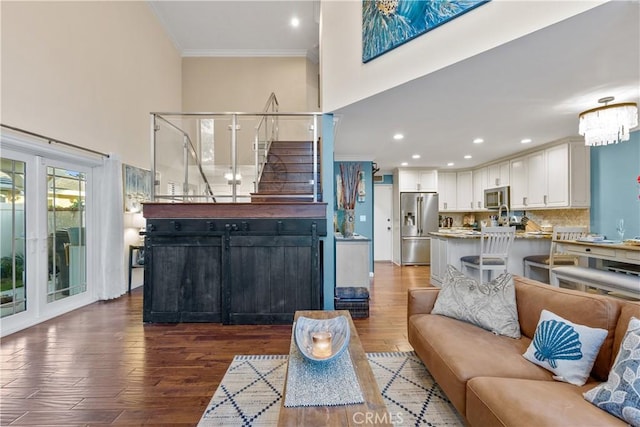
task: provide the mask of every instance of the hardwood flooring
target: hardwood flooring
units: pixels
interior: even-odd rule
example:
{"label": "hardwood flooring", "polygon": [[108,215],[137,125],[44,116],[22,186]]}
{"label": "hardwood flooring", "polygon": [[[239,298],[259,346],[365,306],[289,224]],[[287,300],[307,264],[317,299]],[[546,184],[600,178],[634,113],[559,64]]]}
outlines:
{"label": "hardwood flooring", "polygon": [[[291,333],[291,325],[255,326],[223,326],[219,324],[142,324],[142,292],[140,287],[130,294],[109,302],[98,302],[2,339],[0,346],[0,425],[60,426],[111,424],[116,425],[196,425],[235,354],[288,354]],[[429,267],[399,267],[389,263],[376,263],[369,318],[353,320],[366,352],[411,351],[406,332],[406,293],[408,288],[429,286]]]}

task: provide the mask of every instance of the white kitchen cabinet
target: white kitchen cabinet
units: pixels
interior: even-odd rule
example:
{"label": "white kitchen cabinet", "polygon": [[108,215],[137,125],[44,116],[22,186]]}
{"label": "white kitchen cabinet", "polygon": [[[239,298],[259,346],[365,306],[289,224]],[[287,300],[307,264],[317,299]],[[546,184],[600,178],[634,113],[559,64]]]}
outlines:
{"label": "white kitchen cabinet", "polygon": [[465,171],[463,172],[457,172],[456,177],[456,210],[473,210],[473,171]]}
{"label": "white kitchen cabinet", "polygon": [[526,165],[527,161],[526,157],[521,157],[510,160],[510,206],[512,209],[519,208],[525,208],[525,205],[528,187],[528,178]]}
{"label": "white kitchen cabinet", "polygon": [[473,210],[484,210],[484,191],[488,186],[488,167],[484,167],[479,169],[474,170],[472,179],[473,181]]}
{"label": "white kitchen cabinet", "polygon": [[531,154],[526,157],[527,185],[525,204],[528,208],[545,207],[545,195],[547,191],[548,176],[546,164],[546,151],[539,151]]}
{"label": "white kitchen cabinet", "polygon": [[563,207],[569,205],[569,148],[567,143],[545,150],[547,176],[546,191],[544,195],[544,206],[549,207]]}
{"label": "white kitchen cabinet", "polygon": [[418,185],[420,178],[420,174],[419,170],[413,169],[398,169],[398,183],[400,191],[418,191]]}
{"label": "white kitchen cabinet", "polygon": [[424,170],[418,169],[398,169],[398,184],[400,192],[406,191],[411,192],[419,191],[434,192],[438,191],[438,175],[437,170],[433,169]]}
{"label": "white kitchen cabinet", "polygon": [[510,165],[509,161],[502,162],[490,165],[487,168],[487,188],[492,188],[510,185]]}
{"label": "white kitchen cabinet", "polygon": [[431,235],[431,261],[430,268],[431,284],[440,287],[444,281],[448,259],[447,252],[447,239],[445,238],[438,237]]}
{"label": "white kitchen cabinet", "polygon": [[547,178],[545,162],[545,151],[538,151],[516,159],[513,159],[510,164],[511,168],[510,203],[512,209],[523,209],[544,207],[544,202],[547,184]]}
{"label": "white kitchen cabinet", "polygon": [[419,181],[420,186],[417,191],[434,192],[438,192],[438,174],[437,170],[433,169],[434,170],[421,170],[419,173]]}
{"label": "white kitchen cabinet", "polygon": [[457,195],[457,172],[441,172],[438,176],[438,193],[439,211],[450,211],[456,209]]}
{"label": "white kitchen cabinet", "polygon": [[590,175],[589,167],[590,159],[588,149],[581,141],[573,141],[549,147],[543,150],[533,152],[525,156],[510,160],[511,178],[511,209],[519,209],[566,207],[588,207],[590,203],[589,189]]}

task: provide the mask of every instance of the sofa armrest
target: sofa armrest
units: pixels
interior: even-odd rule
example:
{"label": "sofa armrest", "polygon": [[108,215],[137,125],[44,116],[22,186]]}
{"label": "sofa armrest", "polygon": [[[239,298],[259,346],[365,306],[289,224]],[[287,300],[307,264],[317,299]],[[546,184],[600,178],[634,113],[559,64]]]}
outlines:
{"label": "sofa armrest", "polygon": [[408,290],[408,305],[407,318],[409,318],[413,315],[418,314],[429,314],[433,308],[439,292],[440,288],[412,288]]}

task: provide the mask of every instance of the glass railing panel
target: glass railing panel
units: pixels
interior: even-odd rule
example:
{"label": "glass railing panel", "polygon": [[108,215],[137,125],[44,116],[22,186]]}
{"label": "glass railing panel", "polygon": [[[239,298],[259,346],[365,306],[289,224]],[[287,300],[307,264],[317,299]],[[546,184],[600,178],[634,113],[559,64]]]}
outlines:
{"label": "glass railing panel", "polygon": [[[313,115],[233,114],[169,114],[157,115],[155,137],[155,166],[156,178],[155,201],[224,202],[250,202],[252,193],[256,192],[263,167],[267,160],[269,144],[275,139],[293,141],[310,141],[314,138],[313,125]],[[313,171],[308,171],[308,176],[296,175],[296,179],[312,183],[314,179]],[[312,196],[314,191],[310,189],[308,193]]]}

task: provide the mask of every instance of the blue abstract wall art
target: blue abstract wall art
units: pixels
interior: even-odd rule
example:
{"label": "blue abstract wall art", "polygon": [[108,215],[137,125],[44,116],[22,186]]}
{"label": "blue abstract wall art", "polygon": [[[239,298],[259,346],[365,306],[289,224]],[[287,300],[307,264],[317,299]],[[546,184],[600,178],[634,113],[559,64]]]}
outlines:
{"label": "blue abstract wall art", "polygon": [[363,48],[362,59],[365,63],[406,42],[439,26],[485,3],[490,0],[363,0],[362,11],[362,27]]}

